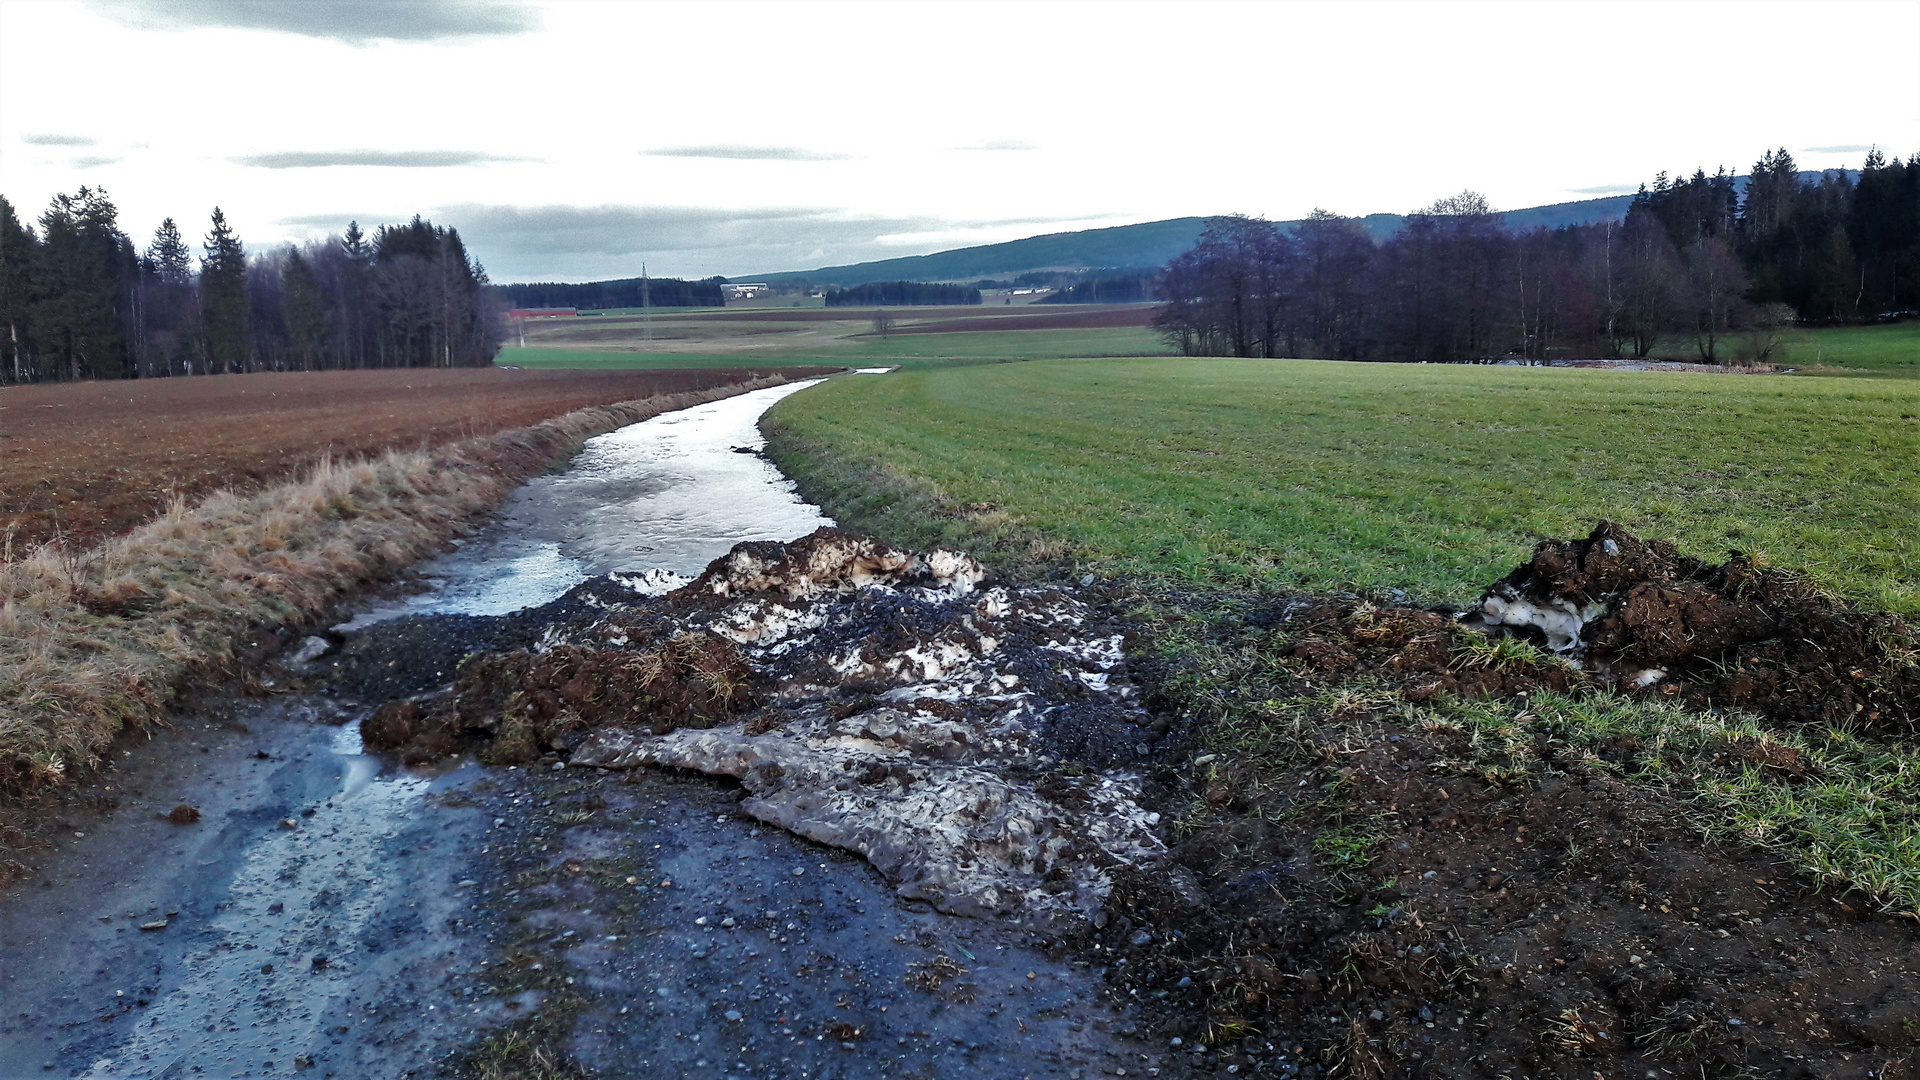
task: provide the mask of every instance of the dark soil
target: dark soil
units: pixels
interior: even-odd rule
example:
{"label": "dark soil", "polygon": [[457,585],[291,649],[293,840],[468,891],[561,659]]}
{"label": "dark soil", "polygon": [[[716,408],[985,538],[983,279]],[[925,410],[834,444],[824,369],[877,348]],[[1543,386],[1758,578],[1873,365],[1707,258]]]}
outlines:
{"label": "dark soil", "polygon": [[[1090,926],[1082,943],[1131,960],[1111,976],[1132,995],[1166,1001],[1166,1033],[1215,1045],[1248,1070],[1285,1069],[1264,1047],[1296,1046],[1312,1064],[1348,1076],[1911,1076],[1920,1042],[1920,920],[1812,881],[1762,847],[1704,841],[1680,791],[1626,782],[1602,761],[1565,759],[1542,743],[1530,771],[1489,780],[1460,767],[1476,755],[1468,733],[1425,723],[1404,704],[1606,691],[1605,667],[1585,673],[1537,651],[1491,656],[1479,633],[1436,613],[1335,599],[1174,598],[1148,617],[1135,673],[1160,708],[1185,716],[1158,780],[1158,811],[1177,824],[1167,862],[1120,874],[1104,926]],[[1610,614],[1590,623],[1589,660],[1670,664],[1674,680],[1642,691],[1703,706],[1728,699],[1741,670],[1764,670],[1780,693],[1741,700],[1783,725],[1828,717],[1910,717],[1915,695],[1898,665],[1905,628],[1893,618],[1851,611],[1790,579],[1739,560],[1709,568],[1604,524],[1588,541],[1545,544],[1507,583],[1534,596],[1606,601]],[[1722,748],[1791,782],[1804,778],[1784,747],[1763,743]],[[1627,764],[1654,750],[1629,743],[1603,749],[1602,758]],[[1836,663],[1864,669],[1866,677],[1832,677]],[[1811,624],[1832,636],[1787,632]],[[1155,652],[1174,633],[1183,644]]]}
{"label": "dark soil", "polygon": [[[78,547],[126,531],[164,511],[174,496],[193,498],[220,488],[243,488],[284,480],[319,461],[446,444],[533,424],[579,408],[744,382],[767,372],[745,369],[670,371],[512,371],[492,368],[268,373],[13,386],[6,389],[7,470],[0,474],[0,533],[9,533],[16,554],[57,536]],[[836,368],[790,368],[781,370],[795,378]]]}
{"label": "dark soil", "polygon": [[1682,697],[1693,708],[1739,707],[1781,722],[1844,725],[1886,735],[1909,735],[1920,722],[1920,648],[1912,628],[1896,615],[1854,610],[1800,577],[1764,567],[1739,551],[1718,566],[1683,557],[1666,541],[1641,541],[1613,523],[1603,522],[1584,540],[1541,542],[1530,559],[1500,584],[1529,599],[1604,603],[1607,612],[1585,628],[1582,637],[1586,658],[1602,666],[1663,669],[1666,679],[1646,692]]}

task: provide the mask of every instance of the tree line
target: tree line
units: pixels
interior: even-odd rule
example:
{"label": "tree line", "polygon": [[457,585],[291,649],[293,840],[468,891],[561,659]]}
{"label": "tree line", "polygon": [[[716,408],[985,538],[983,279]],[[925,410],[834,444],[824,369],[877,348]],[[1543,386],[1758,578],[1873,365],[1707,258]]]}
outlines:
{"label": "tree line", "polygon": [[830,289],[825,294],[825,307],[881,305],[909,306],[920,305],[978,305],[982,302],[980,289],[968,286],[952,284],[897,281],[869,283],[842,289]]}
{"label": "tree line", "polygon": [[1209,219],[1197,246],[1169,263],[1157,285],[1166,305],[1155,322],[1170,343],[1188,355],[1297,356],[1359,360],[1438,361],[1590,355],[1643,358],[1677,342],[1707,363],[1765,360],[1784,322],[1839,323],[1902,317],[1920,309],[1920,154],[1903,161],[1872,152],[1855,180],[1842,170],[1802,174],[1784,149],[1765,154],[1745,179],[1721,172],[1643,184],[1622,220],[1513,233],[1480,195],[1465,191],[1412,214],[1398,233],[1377,244],[1357,220],[1318,210],[1290,230],[1260,218],[1239,215]]}
{"label": "tree line", "polygon": [[652,307],[724,307],[725,300],[722,287],[726,282],[724,276],[695,281],[667,278],[643,279],[637,278],[581,283],[538,283],[501,285],[496,287],[511,308],[571,307],[581,309],[599,309]]}
{"label": "tree line", "polygon": [[1160,298],[1158,291],[1160,274],[1150,269],[1116,269],[1089,273],[1061,286],[1038,302],[1045,304],[1095,304],[1147,302]]}
{"label": "tree line", "polygon": [[56,195],[35,226],[21,221],[10,201],[0,198],[0,382],[156,377],[238,372],[390,367],[481,366],[491,363],[503,336],[496,300],[482,266],[468,254],[456,230],[415,218],[409,224],[381,226],[370,236],[351,222],[342,236],[250,254],[220,209],[215,207],[197,258],[172,217],[163,221],[143,251],[119,227],[116,209],[103,189],[82,187],[77,193]]}

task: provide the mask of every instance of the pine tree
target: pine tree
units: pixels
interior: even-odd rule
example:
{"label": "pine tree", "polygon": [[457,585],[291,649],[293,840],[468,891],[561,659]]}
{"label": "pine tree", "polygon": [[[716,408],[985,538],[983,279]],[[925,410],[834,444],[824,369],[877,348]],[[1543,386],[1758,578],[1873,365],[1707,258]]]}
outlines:
{"label": "pine tree", "polygon": [[192,277],[191,253],[172,218],[167,216],[156,230],[154,238],[147,250],[146,256],[155,276],[161,283],[169,285],[183,285],[189,283]]}
{"label": "pine tree", "polygon": [[242,243],[229,225],[221,209],[216,206],[211,217],[212,229],[205,241],[201,272],[201,296],[208,372],[238,372],[246,369],[249,358],[249,310],[245,254]]}
{"label": "pine tree", "polygon": [[314,370],[329,366],[325,362],[328,323],[325,298],[310,264],[297,250],[289,250],[283,280],[283,305],[291,356],[295,364],[304,370]]}
{"label": "pine tree", "polygon": [[43,239],[34,275],[36,282],[32,316],[54,375],[75,378],[121,377],[129,373],[123,326],[123,283],[131,280],[134,264],[131,245],[117,227],[117,212],[104,190],[82,187],[75,195],[57,194],[40,220]]}
{"label": "pine tree", "polygon": [[30,357],[29,308],[33,266],[38,257],[38,242],[32,231],[20,221],[12,204],[4,196],[0,196],[0,378],[25,383],[34,373]]}
{"label": "pine tree", "polygon": [[367,367],[373,354],[370,339],[373,330],[367,311],[368,277],[372,260],[372,250],[357,221],[351,221],[339,246],[344,257],[339,276],[339,289],[346,353],[341,359],[343,366],[351,368]]}

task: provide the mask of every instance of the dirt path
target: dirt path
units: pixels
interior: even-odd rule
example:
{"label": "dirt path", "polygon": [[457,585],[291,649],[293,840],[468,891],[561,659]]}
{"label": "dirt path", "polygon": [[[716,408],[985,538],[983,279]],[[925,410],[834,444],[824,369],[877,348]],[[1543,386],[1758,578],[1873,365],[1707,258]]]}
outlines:
{"label": "dirt path", "polygon": [[[280,697],[199,700],[150,741],[127,745],[96,791],[73,802],[31,877],[0,899],[0,1076],[168,1077],[522,1075],[536,1049],[601,1075],[886,1076],[1161,1074],[1163,1054],[1143,1038],[1150,1021],[1110,995],[1103,967],[1029,921],[956,917],[909,898],[859,857],[754,820],[736,780],[661,769],[569,770],[554,753],[520,766],[483,766],[467,754],[409,768],[398,753],[363,754],[358,723],[385,699],[442,687],[462,657],[478,649],[525,648],[570,617],[605,609],[593,586],[553,609],[492,618],[498,598],[547,601],[584,575],[620,570],[645,551],[682,574],[702,566],[701,542],[724,550],[769,514],[810,527],[819,520],[774,470],[749,453],[758,435],[723,402],[705,438],[674,416],[651,422],[675,453],[657,455],[658,481],[600,453],[632,435],[605,437],[569,476],[535,481],[504,510],[498,526],[425,569],[435,592],[385,609],[409,616],[345,636],[348,648],[316,666],[275,664],[259,681]],[[720,492],[723,512],[692,513],[675,501],[694,488]],[[900,629],[891,603],[880,600],[861,626]],[[952,604],[941,595],[926,600],[929,619]]]}
{"label": "dirt path", "polygon": [[[0,1077],[424,1076],[463,1072],[471,1055],[498,1054],[506,1031],[547,1037],[600,1075],[941,1076],[985,1069],[989,1075],[1064,1075],[1150,1067],[1153,1049],[1125,1034],[1139,1023],[1107,1001],[1100,972],[1014,925],[935,914],[925,903],[905,902],[859,858],[762,826],[738,812],[739,786],[689,774],[481,767],[463,758],[426,774],[357,751],[353,712],[304,694],[190,719],[124,758],[112,778],[119,809],[80,819],[34,877],[0,905]],[[201,811],[198,823],[175,826],[162,816],[183,800]]]}

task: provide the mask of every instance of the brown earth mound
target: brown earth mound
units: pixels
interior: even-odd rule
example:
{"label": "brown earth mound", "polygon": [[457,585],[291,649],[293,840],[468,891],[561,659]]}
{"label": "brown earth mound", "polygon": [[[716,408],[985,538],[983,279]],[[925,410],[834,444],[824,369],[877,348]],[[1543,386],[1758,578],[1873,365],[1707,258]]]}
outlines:
{"label": "brown earth mound", "polygon": [[[1797,576],[1763,567],[1739,552],[1718,566],[1683,557],[1666,541],[1642,541],[1612,522],[1603,522],[1584,540],[1541,542],[1529,560],[1486,594],[1481,619],[1502,622],[1549,644],[1554,632],[1537,624],[1576,617],[1583,623],[1572,651],[1631,691],[1680,697],[1695,708],[1737,706],[1779,721],[1847,725],[1879,733],[1908,734],[1920,720],[1920,655],[1913,630],[1895,615],[1857,611]],[[1534,621],[1515,623],[1514,608],[1532,616]]]}
{"label": "brown earth mound", "polygon": [[361,723],[362,744],[374,750],[400,750],[408,763],[422,763],[449,754],[466,741],[487,740],[481,756],[490,764],[512,764],[535,760],[547,749],[571,747],[585,731],[606,727],[643,727],[658,735],[683,727],[709,727],[750,706],[754,676],[732,642],[709,633],[678,634],[653,651],[561,645],[545,652],[520,651],[481,653],[463,664],[450,694],[388,702]]}
{"label": "brown earth mound", "polygon": [[1761,849],[1703,842],[1666,797],[1587,769],[1512,787],[1445,773],[1444,764],[1471,752],[1462,735],[1366,726],[1316,748],[1313,760],[1276,772],[1194,769],[1187,779],[1220,812],[1216,823],[1191,833],[1160,866],[1118,874],[1105,926],[1089,935],[1119,988],[1169,1009],[1168,1033],[1212,1048],[1205,1061],[1270,1069],[1281,1063],[1353,1077],[1830,1076],[1909,1077],[1920,1021],[1920,935],[1911,921],[1873,917],[1859,898],[1817,894]]}
{"label": "brown earth mound", "polygon": [[1723,737],[1691,757],[1624,733],[1572,742],[1533,722],[1535,713],[1640,708],[1614,691],[1697,709],[1732,704],[1793,725],[1837,720],[1886,734],[1909,732],[1916,697],[1910,631],[1895,617],[1852,610],[1797,579],[1738,557],[1711,567],[1603,522],[1586,540],[1541,543],[1529,562],[1491,589],[1476,619],[1321,597],[1219,609],[1179,598],[1167,623],[1145,622],[1141,652],[1168,633],[1179,645],[1136,671],[1155,705],[1188,721],[1147,802],[1173,824],[1166,858],[1117,872],[1107,908],[1079,940],[1128,998],[1162,1003],[1166,1028],[1205,1070],[1353,1077],[1913,1077],[1920,1043],[1920,917],[1814,876],[1808,864],[1709,830],[1689,785],[1760,774],[1786,799],[1818,797],[1800,752],[1762,736]]}

